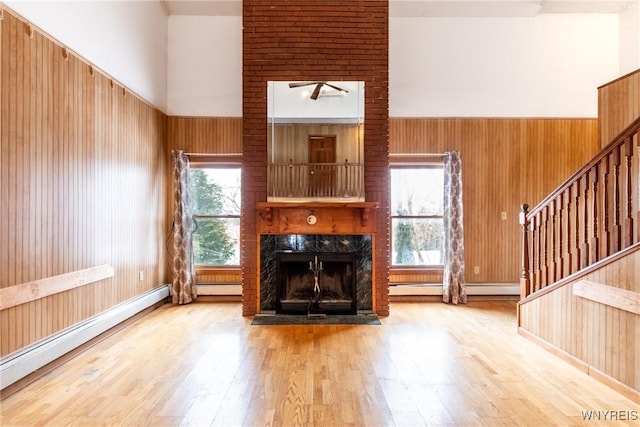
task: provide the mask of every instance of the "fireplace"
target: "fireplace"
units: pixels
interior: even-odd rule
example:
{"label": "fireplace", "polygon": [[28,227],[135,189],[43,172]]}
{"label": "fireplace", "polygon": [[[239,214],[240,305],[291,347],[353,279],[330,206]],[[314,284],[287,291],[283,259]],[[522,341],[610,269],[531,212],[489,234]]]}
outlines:
{"label": "fireplace", "polygon": [[[318,276],[325,308],[332,307],[332,313],[339,311],[357,314],[372,314],[372,235],[287,234],[275,235],[262,234],[260,238],[260,313],[281,313],[283,309],[292,313],[306,314],[313,290],[314,274],[309,268],[309,262],[322,262],[322,269]],[[283,289],[283,282],[294,280],[294,286],[299,289],[292,293]],[[343,294],[338,298],[336,290]],[[296,304],[289,300],[298,299]],[[284,307],[281,300],[285,300]]]}
{"label": "fireplace", "polygon": [[332,314],[355,315],[357,311],[356,288],[357,261],[358,255],[354,253],[323,253],[282,251],[276,253],[276,314],[306,314],[315,315]]}

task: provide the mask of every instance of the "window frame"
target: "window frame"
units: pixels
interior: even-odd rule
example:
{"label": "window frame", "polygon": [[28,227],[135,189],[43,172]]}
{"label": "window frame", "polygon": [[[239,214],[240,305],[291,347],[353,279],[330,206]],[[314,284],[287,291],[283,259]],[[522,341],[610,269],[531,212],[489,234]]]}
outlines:
{"label": "window frame", "polygon": [[[242,179],[243,171],[242,162],[234,155],[229,156],[207,155],[197,155],[191,154],[189,157],[189,169],[239,169],[240,173],[240,192],[242,195]],[[240,235],[238,241],[238,264],[221,264],[217,265],[209,264],[196,264],[194,259],[194,267],[196,275],[211,272],[237,271],[242,269],[242,259],[241,242],[240,238],[242,231],[242,210],[236,215],[227,214],[217,215],[209,215],[191,214],[195,222],[199,219],[237,219],[240,227],[239,231]]]}
{"label": "window frame", "polygon": [[[394,156],[390,155],[389,174],[389,183],[390,195],[389,200],[391,205],[392,192],[391,183],[391,171],[401,169],[440,169],[444,172],[444,160],[442,155],[434,155],[427,154],[423,155],[400,155]],[[394,264],[393,255],[393,251],[389,250],[389,268],[395,274],[404,274],[436,272],[444,272],[444,264],[418,265],[398,265]],[[394,209],[390,209],[389,222],[389,232],[390,250],[393,246],[393,223],[394,219],[441,219],[444,223],[444,211],[442,215],[394,215],[390,212]]]}

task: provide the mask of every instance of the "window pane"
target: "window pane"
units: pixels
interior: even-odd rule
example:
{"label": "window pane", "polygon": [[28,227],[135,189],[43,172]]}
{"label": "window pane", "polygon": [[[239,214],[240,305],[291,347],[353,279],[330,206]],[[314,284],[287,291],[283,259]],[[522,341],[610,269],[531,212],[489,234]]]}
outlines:
{"label": "window pane", "polygon": [[397,168],[391,170],[391,204],[392,216],[400,216],[443,215],[443,168]]}
{"label": "window pane", "polygon": [[240,215],[241,197],[241,168],[226,168],[194,168],[190,169],[193,214],[197,215]]}
{"label": "window pane", "polygon": [[240,220],[237,218],[225,219],[217,218],[194,218],[197,225],[194,235],[194,265],[239,265],[239,250]]}
{"label": "window pane", "polygon": [[392,218],[392,265],[399,266],[410,266],[443,265],[443,241],[444,231],[442,218],[432,219],[406,219]]}

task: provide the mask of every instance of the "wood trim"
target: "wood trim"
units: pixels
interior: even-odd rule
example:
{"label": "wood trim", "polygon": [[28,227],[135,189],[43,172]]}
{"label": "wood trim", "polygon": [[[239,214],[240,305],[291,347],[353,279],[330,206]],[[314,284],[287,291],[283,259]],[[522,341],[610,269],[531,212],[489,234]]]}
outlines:
{"label": "wood trim", "polygon": [[89,268],[34,281],[20,284],[0,289],[0,310],[2,310],[32,301],[89,284],[101,280],[114,276],[114,268],[109,265],[105,264],[98,266]]}
{"label": "wood trim", "polygon": [[636,314],[640,314],[640,293],[624,289],[614,287],[586,280],[581,280],[573,284],[572,290],[573,295],[623,310]]}

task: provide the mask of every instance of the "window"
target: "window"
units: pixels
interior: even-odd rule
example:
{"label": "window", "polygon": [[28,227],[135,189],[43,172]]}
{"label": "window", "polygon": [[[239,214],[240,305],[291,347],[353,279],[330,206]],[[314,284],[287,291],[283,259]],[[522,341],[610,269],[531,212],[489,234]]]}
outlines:
{"label": "window", "polygon": [[241,197],[241,168],[236,166],[220,165],[210,165],[203,167],[190,167],[190,173],[193,215],[195,224],[194,239],[194,265],[199,266],[235,266],[240,264],[240,219]]}
{"label": "window", "polygon": [[443,262],[443,238],[444,234],[443,217],[443,193],[444,177],[442,165],[416,166],[395,166],[391,168],[391,237],[392,241],[391,250],[391,266],[422,266],[441,266]]}

